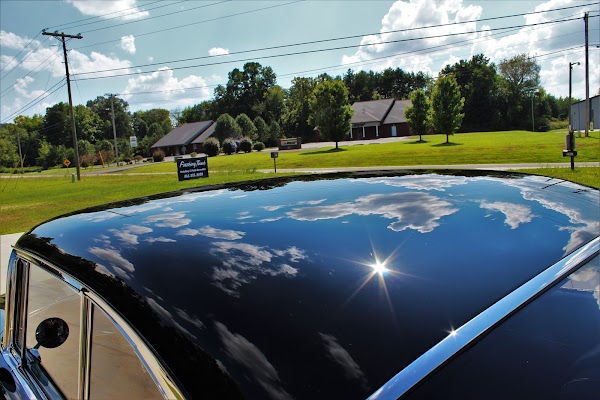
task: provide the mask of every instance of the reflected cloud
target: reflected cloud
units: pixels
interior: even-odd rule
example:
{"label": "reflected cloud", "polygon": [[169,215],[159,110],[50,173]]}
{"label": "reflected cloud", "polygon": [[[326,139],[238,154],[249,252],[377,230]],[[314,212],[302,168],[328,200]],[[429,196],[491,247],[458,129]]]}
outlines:
{"label": "reflected cloud", "polygon": [[112,229],[108,229],[112,234],[122,242],[128,245],[132,246],[138,244],[138,236],[142,234],[149,233],[153,231],[153,229],[148,227],[136,225],[126,225],[122,230]]}
{"label": "reflected cloud", "polygon": [[175,243],[176,241],[176,240],[164,237],[156,237],[154,238],[147,238],[142,240],[149,243],[161,242],[166,243]]}
{"label": "reflected cloud", "polygon": [[172,212],[170,213],[166,213],[149,216],[145,218],[144,222],[148,223],[153,224],[158,227],[179,228],[190,224],[192,220],[184,217],[186,216],[185,212]]}
{"label": "reflected cloud", "polygon": [[522,224],[530,222],[537,216],[533,215],[531,208],[520,204],[505,202],[481,202],[479,207],[494,212],[500,212],[505,215],[505,223],[513,229],[517,229]]}
{"label": "reflected cloud", "polygon": [[277,217],[273,218],[268,218],[262,219],[258,222],[264,223],[273,222],[283,219],[283,217]]}
{"label": "reflected cloud", "polygon": [[211,238],[220,239],[233,240],[242,239],[246,232],[240,231],[220,229],[214,228],[210,226],[205,226],[199,229],[188,228],[178,231],[177,235],[191,236],[195,236],[199,235]]}
{"label": "reflected cloud", "polygon": [[146,296],[146,300],[148,304],[159,316],[164,324],[172,326],[176,328],[193,339],[198,339],[193,334],[186,329],[181,326],[173,317],[173,315],[164,308],[157,302],[152,298]]}
{"label": "reflected cloud", "polygon": [[356,380],[360,381],[362,387],[366,389],[368,388],[367,380],[365,375],[357,363],[356,363],[347,350],[342,347],[334,336],[319,332],[319,335],[327,351],[328,357],[342,368],[347,379]]}
{"label": "reflected cloud", "polygon": [[591,292],[595,299],[599,309],[600,309],[600,258],[597,256],[588,263],[588,264],[570,275],[567,282],[562,287],[566,289],[581,291]]}
{"label": "reflected cloud", "polygon": [[125,231],[135,234],[139,235],[152,232],[153,230],[154,229],[148,227],[136,225],[126,225],[125,227]]}
{"label": "reflected cloud", "polygon": [[[573,200],[569,197],[564,197],[564,201],[559,197],[555,191],[543,189],[539,187],[540,182],[533,182],[527,179],[522,180],[506,181],[503,184],[519,189],[524,199],[530,201],[536,202],[546,209],[565,215],[571,224],[580,226],[568,226],[560,228],[571,232],[571,236],[569,241],[563,248],[566,255],[600,234],[600,214],[597,207],[591,215],[584,215],[580,208],[575,208],[565,203]],[[597,195],[577,192],[581,187],[569,182],[564,181],[560,183],[560,187],[566,187],[578,193],[573,195],[582,197],[582,199],[588,198],[590,202],[600,206],[600,202]]]}
{"label": "reflected cloud", "polygon": [[232,296],[239,297],[239,290],[243,284],[248,284],[262,276],[279,276],[290,278],[297,276],[299,270],[289,264],[295,263],[307,258],[306,254],[301,250],[293,246],[287,249],[281,250],[239,242],[214,242],[210,253],[221,260],[221,265],[213,268],[212,279],[215,286]]}
{"label": "reflected cloud", "polygon": [[306,258],[306,254],[301,250],[294,246],[292,246],[287,249],[283,250],[274,250],[274,252],[277,256],[282,257],[286,256],[286,255],[290,257],[290,262],[298,262],[301,260]]}
{"label": "reflected cloud", "polygon": [[255,380],[268,394],[270,398],[278,400],[285,400],[292,399],[292,396],[283,388],[277,371],[264,354],[258,347],[249,341],[242,335],[233,333],[222,323],[215,321],[215,328],[223,344],[226,355],[231,359],[246,369],[248,376]]}
{"label": "reflected cloud", "polygon": [[362,197],[353,202],[340,203],[332,205],[298,208],[286,213],[289,218],[301,221],[312,221],[326,219],[335,219],[351,215],[380,215],[387,219],[395,219],[396,221],[390,224],[388,228],[398,232],[408,229],[412,229],[424,233],[430,232],[439,226],[439,221],[442,217],[450,215],[458,211],[447,201],[427,193],[415,192],[408,193],[376,194]]}
{"label": "reflected cloud", "polygon": [[415,175],[413,176],[407,176],[367,180],[364,182],[371,184],[383,184],[388,186],[399,187],[415,190],[419,190],[430,191],[434,190],[443,192],[447,189],[455,186],[467,184],[470,178],[458,176],[454,177],[434,175]]}
{"label": "reflected cloud", "polygon": [[196,317],[191,316],[188,314],[183,310],[176,307],[175,306],[175,310],[178,316],[182,319],[190,323],[199,329],[204,329],[205,327],[204,323],[199,319]]}
{"label": "reflected cloud", "polygon": [[130,272],[134,272],[135,270],[134,265],[123,257],[118,250],[111,248],[106,248],[92,247],[88,248],[88,252],[107,262],[116,272],[120,275],[124,274],[126,278],[130,278],[125,271]]}

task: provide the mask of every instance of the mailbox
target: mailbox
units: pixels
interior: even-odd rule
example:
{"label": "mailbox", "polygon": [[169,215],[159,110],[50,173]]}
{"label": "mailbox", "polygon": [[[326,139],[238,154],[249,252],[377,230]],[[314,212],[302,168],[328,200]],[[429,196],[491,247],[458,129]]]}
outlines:
{"label": "mailbox", "polygon": [[276,151],[272,151],[274,152],[271,152],[271,158],[276,159],[274,158],[278,158],[278,154],[280,154]]}

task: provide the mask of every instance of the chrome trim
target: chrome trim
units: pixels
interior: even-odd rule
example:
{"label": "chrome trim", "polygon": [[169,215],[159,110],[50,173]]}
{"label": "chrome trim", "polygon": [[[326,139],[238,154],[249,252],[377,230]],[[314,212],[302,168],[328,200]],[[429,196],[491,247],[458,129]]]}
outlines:
{"label": "chrome trim", "polygon": [[596,238],[545,270],[482,312],[445,338],[397,374],[368,398],[372,400],[378,399],[397,399],[405,394],[418,383],[441,366],[476,339],[488,332],[513,314],[519,309],[537,297],[543,292],[568,275],[600,251],[600,236]]}
{"label": "chrome trim", "polygon": [[34,264],[39,267],[56,276],[74,289],[78,291],[82,291],[84,285],[76,279],[67,274],[63,273],[61,269],[55,265],[26,250],[23,250],[17,247],[14,247],[20,258]]}
{"label": "chrome trim", "polygon": [[91,343],[93,322],[93,305],[83,292],[80,292],[81,297],[80,316],[81,320],[80,327],[80,345],[78,377],[78,387],[79,399],[85,400],[89,399],[90,385]]}
{"label": "chrome trim", "polygon": [[13,355],[9,350],[5,349],[2,352],[2,356],[4,360],[8,366],[10,371],[17,381],[18,387],[22,388],[27,395],[27,399],[32,400],[38,400],[38,394],[32,390],[33,385],[27,377],[27,376],[23,371],[19,362]]}
{"label": "chrome trim", "polygon": [[184,399],[185,397],[179,389],[174,381],[166,370],[158,360],[152,350],[142,339],[134,329],[99,296],[91,292],[86,292],[85,295],[89,297],[92,301],[107,317],[119,330],[130,344],[159,389],[163,397],[169,399]]}
{"label": "chrome trim", "polygon": [[2,341],[2,345],[5,350],[11,347],[12,341],[14,334],[14,304],[15,302],[14,297],[16,292],[15,288],[16,282],[16,263],[18,258],[15,251],[13,251],[9,259],[7,274],[5,306],[5,324],[4,333]]}
{"label": "chrome trim", "polygon": [[[15,247],[15,250],[19,257],[53,274],[66,283],[83,294],[82,297],[87,298],[96,306],[100,308],[115,325],[131,345],[146,369],[156,384],[163,397],[170,399],[184,399],[185,397],[178,388],[174,380],[156,357],[155,354],[134,329],[129,326],[128,322],[112,309],[110,305],[99,296],[90,291],[86,290],[84,284],[80,282],[70,275],[64,272],[57,266],[28,251]],[[84,365],[80,364],[80,373],[86,368],[89,377],[90,365],[86,367],[85,363],[91,362],[91,357],[90,360],[85,359]],[[83,387],[87,387],[87,392],[89,395],[89,378],[87,382]],[[81,329],[85,331],[82,317],[82,324]],[[82,379],[86,376],[80,376],[80,384]]]}

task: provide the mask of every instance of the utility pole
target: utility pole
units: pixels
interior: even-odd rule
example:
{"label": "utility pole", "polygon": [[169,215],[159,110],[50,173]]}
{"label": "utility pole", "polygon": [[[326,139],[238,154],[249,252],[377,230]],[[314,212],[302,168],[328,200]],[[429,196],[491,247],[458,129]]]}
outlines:
{"label": "utility pole", "polygon": [[588,40],[588,12],[584,13],[585,37],[585,96],[585,117],[584,121],[585,127],[585,137],[589,137],[589,128],[590,124],[589,117],[590,119],[589,112],[590,108],[589,99],[589,60],[588,49],[589,45]]}
{"label": "utility pole", "polygon": [[[568,146],[565,146],[572,151],[575,150],[575,144],[574,131],[572,125],[572,112],[571,110],[572,98],[571,94],[572,90],[572,69],[573,65],[580,65],[579,61],[574,63],[569,62],[569,125]],[[571,163],[571,170],[574,170],[574,155],[570,155]]]}
{"label": "utility pole", "polygon": [[48,36],[60,37],[62,42],[66,73],[68,91],[68,95],[70,108],[70,113],[72,126],[73,142],[75,153],[75,159],[77,179],[79,181],[81,180],[80,173],[80,165],[75,122],[72,99],[70,80],[66,47],[65,37],[68,38],[82,39],[82,36],[80,34],[76,35],[69,35],[62,33],[55,32],[51,33],[43,31],[42,34]]}
{"label": "utility pole", "polygon": [[111,112],[112,124],[114,140],[115,152],[116,162],[118,168],[119,165],[118,146],[117,142],[116,129],[115,123],[114,108],[114,94],[106,94],[107,96],[111,96]]}

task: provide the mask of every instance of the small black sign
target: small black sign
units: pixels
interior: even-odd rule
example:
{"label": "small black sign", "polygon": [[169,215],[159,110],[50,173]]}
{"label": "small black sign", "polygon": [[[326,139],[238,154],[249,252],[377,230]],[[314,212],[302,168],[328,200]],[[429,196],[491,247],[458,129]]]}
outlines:
{"label": "small black sign", "polygon": [[207,156],[201,157],[180,159],[176,160],[177,165],[178,177],[179,181],[208,177],[208,173]]}

